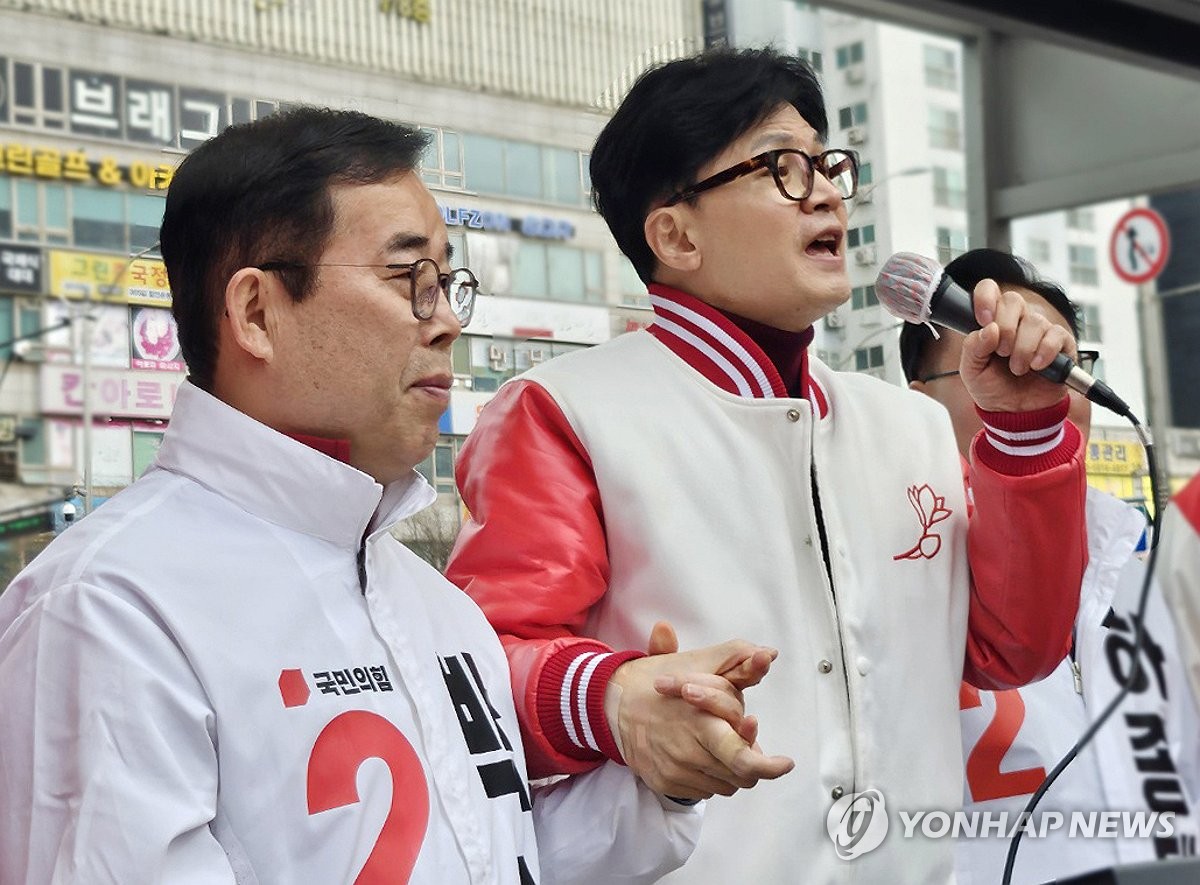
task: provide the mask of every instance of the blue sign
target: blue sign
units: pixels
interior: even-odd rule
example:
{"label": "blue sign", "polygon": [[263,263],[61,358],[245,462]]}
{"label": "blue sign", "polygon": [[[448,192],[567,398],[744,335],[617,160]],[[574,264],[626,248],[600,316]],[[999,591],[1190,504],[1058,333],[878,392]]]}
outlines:
{"label": "blue sign", "polygon": [[519,218],[514,218],[505,213],[465,207],[439,206],[444,221],[448,227],[465,227],[469,229],[503,232],[516,232],[527,237],[540,239],[567,240],[574,237],[575,227],[570,221],[542,216],[530,215]]}

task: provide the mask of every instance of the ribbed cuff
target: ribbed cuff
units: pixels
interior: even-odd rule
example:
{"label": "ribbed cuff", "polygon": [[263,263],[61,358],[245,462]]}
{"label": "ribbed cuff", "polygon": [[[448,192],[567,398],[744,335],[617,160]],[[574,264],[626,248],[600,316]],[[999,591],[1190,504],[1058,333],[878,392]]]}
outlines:
{"label": "ribbed cuff", "polygon": [[1060,402],[1050,407],[1028,412],[994,412],[975,408],[985,426],[974,441],[974,455],[983,464],[997,473],[1013,476],[1027,476],[1070,463],[1081,443],[1078,429],[1066,419],[1069,408],[1069,398],[1065,395]]}
{"label": "ribbed cuff", "polygon": [[537,688],[538,717],[543,733],[556,751],[572,758],[587,761],[606,757],[619,763],[624,763],[608,725],[604,710],[605,692],[614,670],[628,660],[644,657],[645,653],[637,651],[614,652],[602,643],[585,642],[571,644],[550,657],[543,666]]}

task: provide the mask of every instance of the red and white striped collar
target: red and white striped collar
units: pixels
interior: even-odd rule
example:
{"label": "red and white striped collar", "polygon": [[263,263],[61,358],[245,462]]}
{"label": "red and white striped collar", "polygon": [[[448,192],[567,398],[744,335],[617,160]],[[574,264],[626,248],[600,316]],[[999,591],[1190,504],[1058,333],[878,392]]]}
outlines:
{"label": "red and white striped collar", "polygon": [[[649,289],[655,320],[647,330],[670,350],[709,381],[729,393],[750,398],[786,398],[788,393],[776,367],[753,339],[719,311],[706,303],[679,290],[659,284],[652,284]],[[807,359],[803,375],[803,390],[818,419],[828,415],[828,396],[807,370]]]}

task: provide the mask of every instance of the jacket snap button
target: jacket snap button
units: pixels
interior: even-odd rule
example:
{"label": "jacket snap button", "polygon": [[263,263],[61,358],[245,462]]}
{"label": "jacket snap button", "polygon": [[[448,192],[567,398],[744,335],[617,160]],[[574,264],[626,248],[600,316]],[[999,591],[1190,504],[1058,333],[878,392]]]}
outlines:
{"label": "jacket snap button", "polygon": [[786,414],[787,419],[792,422],[798,422],[800,418],[800,412],[795,409],[789,409]]}
{"label": "jacket snap button", "polygon": [[832,663],[828,660],[821,660],[818,665],[818,670],[823,674],[828,674],[833,670]]}
{"label": "jacket snap button", "polygon": [[844,789],[840,786],[836,786],[832,789],[831,794],[832,798],[836,800],[841,798],[844,794]]}

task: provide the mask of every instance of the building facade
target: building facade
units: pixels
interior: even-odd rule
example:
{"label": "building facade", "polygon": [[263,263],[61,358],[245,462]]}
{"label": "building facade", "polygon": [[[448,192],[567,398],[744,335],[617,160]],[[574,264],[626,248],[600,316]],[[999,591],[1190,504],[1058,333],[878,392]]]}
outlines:
{"label": "building facade", "polygon": [[170,295],[156,243],[166,189],[180,156],[232,123],[250,121],[297,103],[349,108],[418,125],[433,136],[421,172],[442,209],[457,255],[478,274],[482,292],[474,320],[453,351],[455,385],[437,450],[421,468],[445,497],[438,536],[458,527],[452,462],[479,409],[503,380],[535,363],[649,322],[644,289],[591,208],[587,153],[609,113],[636,75],[650,63],[694,51],[700,46],[701,5],[683,0],[525,0],[500,4],[455,0],[352,0],[334,5],[307,0],[202,0],[185,4],[160,0],[43,0],[35,2],[0,1],[0,33],[17,36],[0,50],[0,392],[0,514],[55,516],[57,503],[78,489],[84,510],[130,482],[152,461],[184,373],[170,311]]}

